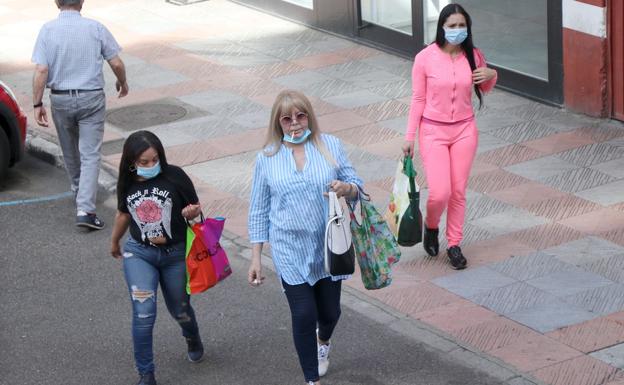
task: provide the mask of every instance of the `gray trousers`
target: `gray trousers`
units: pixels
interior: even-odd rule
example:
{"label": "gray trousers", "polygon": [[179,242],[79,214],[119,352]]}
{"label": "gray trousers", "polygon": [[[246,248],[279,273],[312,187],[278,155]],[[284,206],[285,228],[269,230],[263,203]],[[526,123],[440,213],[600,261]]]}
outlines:
{"label": "gray trousers", "polygon": [[71,188],[76,194],[76,204],[77,210],[89,213],[95,213],[101,157],[101,148],[103,140],[105,113],[105,95],[103,91],[91,91],[93,92],[74,93],[66,95],[62,94],[50,94],[51,113],[55,125],[63,155],[66,169],[70,178]]}

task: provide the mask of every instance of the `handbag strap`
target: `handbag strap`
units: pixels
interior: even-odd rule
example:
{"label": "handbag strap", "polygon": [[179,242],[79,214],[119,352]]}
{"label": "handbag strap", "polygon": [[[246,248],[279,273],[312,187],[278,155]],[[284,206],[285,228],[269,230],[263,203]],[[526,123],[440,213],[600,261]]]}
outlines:
{"label": "handbag strap", "polygon": [[343,211],[339,201],[335,192],[331,191],[328,193],[329,199],[329,216],[330,218],[335,217],[343,217]]}

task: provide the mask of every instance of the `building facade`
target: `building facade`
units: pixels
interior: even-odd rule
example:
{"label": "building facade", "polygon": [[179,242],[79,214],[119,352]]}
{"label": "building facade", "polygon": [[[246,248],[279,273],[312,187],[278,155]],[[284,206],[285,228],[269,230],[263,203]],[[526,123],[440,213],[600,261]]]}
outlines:
{"label": "building facade", "polygon": [[[474,43],[484,51],[489,62],[499,73],[499,87],[522,95],[593,116],[608,117],[624,120],[624,0],[460,0],[473,19]],[[366,42],[409,58],[434,40],[438,12],[453,0],[236,0],[241,3],[295,20],[314,27]]]}

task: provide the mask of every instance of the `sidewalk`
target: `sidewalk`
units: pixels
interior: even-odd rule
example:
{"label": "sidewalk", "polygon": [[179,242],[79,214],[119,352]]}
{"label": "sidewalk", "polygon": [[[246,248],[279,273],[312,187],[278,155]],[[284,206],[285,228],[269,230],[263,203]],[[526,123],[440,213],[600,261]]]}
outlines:
{"label": "sidewalk", "polygon": [[[442,252],[438,258],[427,258],[421,247],[405,248],[391,287],[378,291],[365,291],[357,277],[346,282],[350,287],[434,328],[545,383],[555,385],[624,385],[624,125],[617,122],[591,119],[495,90],[477,115],[481,141],[470,181],[463,249],[469,260],[469,269],[458,273],[450,269]],[[114,172],[118,164],[123,138],[136,129],[149,128],[166,144],[169,163],[184,166],[196,183],[205,212],[228,217],[227,231],[246,238],[246,221],[254,156],[262,145],[271,105],[277,92],[285,87],[299,89],[311,96],[322,129],[341,138],[356,169],[379,208],[386,206],[403,138],[410,97],[410,61],[221,0],[180,7],[154,0],[119,0],[112,6],[102,0],[87,0],[82,14],[104,22],[123,46],[131,91],[127,98],[116,99],[112,74],[107,71],[108,119],[104,149],[105,168]],[[29,59],[38,28],[58,12],[48,0],[8,1],[0,6],[0,46],[0,75],[17,92],[22,106],[30,107],[32,68]],[[32,135],[55,141],[54,129],[31,127]],[[423,203],[426,199],[426,185],[418,164]]]}

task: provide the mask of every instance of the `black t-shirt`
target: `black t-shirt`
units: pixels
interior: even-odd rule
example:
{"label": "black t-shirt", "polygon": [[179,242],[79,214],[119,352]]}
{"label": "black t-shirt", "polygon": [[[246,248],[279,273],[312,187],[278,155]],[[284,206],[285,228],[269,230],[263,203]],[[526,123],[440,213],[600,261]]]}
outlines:
{"label": "black t-shirt", "polygon": [[186,173],[180,167],[168,165],[166,173],[144,181],[136,181],[129,188],[125,195],[118,202],[118,209],[122,212],[131,214],[132,219],[130,226],[130,234],[137,242],[148,243],[148,238],[159,237],[167,237],[167,244],[173,244],[186,241],[186,222],[181,213],[182,209],[188,205],[198,203],[198,198],[192,182]]}

